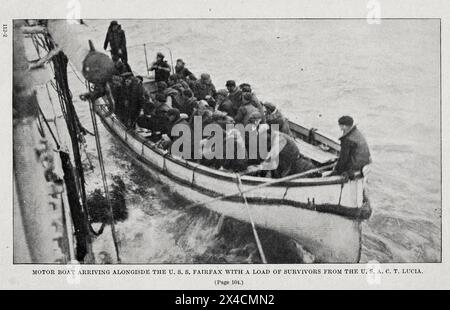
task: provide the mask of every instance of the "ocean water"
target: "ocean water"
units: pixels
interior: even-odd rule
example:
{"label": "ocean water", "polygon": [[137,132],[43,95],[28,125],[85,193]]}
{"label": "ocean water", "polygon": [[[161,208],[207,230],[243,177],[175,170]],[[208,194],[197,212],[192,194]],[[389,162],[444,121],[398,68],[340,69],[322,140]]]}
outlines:
{"label": "ocean water", "polygon": [[[364,20],[119,20],[127,36],[129,59],[133,71],[145,74],[145,59],[142,44],[147,43],[148,62],[152,62],[156,52],[162,51],[170,61],[169,47],[174,61],[181,57],[196,75],[205,72],[210,73],[217,89],[223,88],[227,79],[250,83],[259,99],[275,103],[289,119],[316,128],[334,137],[340,136],[336,120],[343,115],[352,115],[370,145],[374,164],[369,181],[370,198],[373,209],[373,216],[363,224],[362,253],[361,262],[436,262],[441,260],[441,181],[440,146],[440,29],[438,20],[382,20],[381,24],[370,25]],[[123,263],[237,263],[260,262],[249,225],[228,219],[222,231],[217,234],[218,216],[202,209],[187,211],[183,210],[184,201],[168,192],[165,186],[154,181],[103,127],[99,125],[108,175],[120,175],[127,187],[127,203],[130,213],[129,218],[116,226],[119,235],[121,255]],[[309,262],[309,256],[285,237],[263,230],[260,237],[270,262]],[[96,167],[87,174],[88,190],[102,188],[94,141],[88,136],[88,155]],[[109,20],[86,20],[89,36],[97,48],[101,49]],[[115,259],[109,230],[93,243],[96,254],[103,252]],[[75,101],[82,123],[91,128],[89,111],[85,103]],[[71,89],[75,95],[83,91],[83,84],[71,73]]]}

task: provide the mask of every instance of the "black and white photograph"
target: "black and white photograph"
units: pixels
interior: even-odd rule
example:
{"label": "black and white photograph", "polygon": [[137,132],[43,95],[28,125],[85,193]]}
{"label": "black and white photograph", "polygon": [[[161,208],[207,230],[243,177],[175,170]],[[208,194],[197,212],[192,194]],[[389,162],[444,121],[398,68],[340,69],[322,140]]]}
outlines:
{"label": "black and white photograph", "polygon": [[441,261],[441,104],[440,19],[407,19],[292,18],[282,19],[116,19],[15,19],[13,25],[13,108],[14,264],[69,264],[75,260],[82,264],[240,264],[383,263],[435,263]]}

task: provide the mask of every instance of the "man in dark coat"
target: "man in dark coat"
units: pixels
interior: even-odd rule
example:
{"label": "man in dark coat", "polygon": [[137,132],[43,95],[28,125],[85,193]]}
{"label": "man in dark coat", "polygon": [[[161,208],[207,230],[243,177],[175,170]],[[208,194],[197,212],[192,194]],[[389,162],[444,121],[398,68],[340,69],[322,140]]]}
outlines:
{"label": "man in dark coat", "polygon": [[157,55],[156,60],[148,70],[151,71],[155,71],[155,81],[157,82],[164,81],[162,82],[167,82],[170,75],[171,71],[170,65],[164,59],[165,56],[160,52],[158,52]]}
{"label": "man in dark coat", "polygon": [[250,116],[255,113],[260,115],[261,119],[263,117],[262,116],[259,110],[253,105],[252,101],[252,97],[251,93],[246,93],[244,94],[243,95],[243,102],[239,108],[234,119],[236,123],[240,123],[244,125],[245,127],[249,122]]}
{"label": "man in dark coat", "polygon": [[276,131],[272,133],[271,130],[267,124],[263,124],[258,127],[258,135],[262,135],[270,141],[270,150],[267,156],[262,163],[248,167],[247,172],[251,173],[259,171],[267,171],[268,175],[265,177],[282,178],[291,175],[304,172],[316,168],[310,160],[303,157],[300,152],[293,138],[284,133]]}
{"label": "man in dark coat", "polygon": [[172,141],[172,142],[176,140],[177,136],[172,136],[172,130],[177,124],[186,126],[186,128],[190,128],[189,122],[187,120],[185,116],[187,115],[182,116],[179,110],[175,108],[173,108],[168,111],[167,110],[168,123],[167,134]]}
{"label": "man in dark coat", "polygon": [[234,117],[242,103],[242,92],[236,85],[235,81],[231,80],[228,80],[225,85],[229,93],[228,95],[228,99],[230,100],[232,104],[232,109],[231,107],[232,113],[232,117]]}
{"label": "man in dark coat", "polygon": [[196,81],[197,79],[193,73],[188,69],[185,66],[185,64],[183,60],[181,59],[177,59],[175,68],[175,72],[179,79],[185,80]]}
{"label": "man in dark coat", "polygon": [[355,172],[362,170],[363,167],[371,163],[371,157],[368,145],[364,137],[354,124],[351,116],[342,116],[338,121],[339,126],[343,133],[340,139],[341,143],[341,149],[338,161],[333,171],[332,175],[343,175],[352,178]]}
{"label": "man in dark coat", "polygon": [[211,97],[215,99],[217,94],[216,89],[213,83],[212,83],[210,75],[206,73],[202,73],[204,74],[201,74],[201,78],[194,83],[192,89],[194,93],[194,96],[199,100],[207,100]]}
{"label": "man in dark coat", "polygon": [[114,72],[118,75],[120,75],[127,72],[132,72],[131,68],[128,63],[123,63],[119,56],[117,55],[113,55],[112,58],[116,72]]}
{"label": "man in dark coat", "polygon": [[139,78],[135,77],[129,72],[122,74],[122,76],[125,80],[125,106],[127,109],[128,115],[126,125],[130,128],[134,128],[137,120],[144,105],[145,101],[145,91],[141,81]]}
{"label": "man in dark coat", "polygon": [[124,64],[127,64],[127,54],[126,41],[125,32],[121,28],[121,24],[120,26],[116,20],[111,22],[106,35],[104,43],[104,49],[106,50],[109,43],[111,50],[111,56],[117,56],[121,59]]}
{"label": "man in dark coat", "polygon": [[193,95],[192,91],[189,89],[187,89],[183,91],[181,98],[181,102],[180,107],[179,109],[181,113],[185,113],[186,114],[190,117],[192,115],[193,111],[197,104],[197,100]]}
{"label": "man in dark coat", "polygon": [[[144,115],[139,116],[137,124],[141,127],[149,129],[154,133],[159,132],[163,134],[167,133],[168,123],[167,112],[171,109],[166,103],[166,99],[164,95],[160,94],[156,94],[155,101],[147,105],[144,109]],[[156,138],[159,137],[155,134]]]}
{"label": "man in dark coat", "polygon": [[190,88],[188,84],[185,80],[179,78],[177,74],[173,74],[169,76],[167,84],[168,84],[168,86],[177,90],[181,93],[185,90]]}
{"label": "man in dark coat", "polygon": [[261,124],[266,122],[264,110],[263,106],[259,100],[253,92],[251,88],[251,85],[247,83],[243,83],[238,87],[241,89],[243,96],[248,93],[249,94],[251,94],[251,98],[250,100],[252,105],[257,108],[262,116]]}
{"label": "man in dark coat", "polygon": [[233,108],[233,104],[231,101],[228,97],[228,92],[226,89],[222,89],[218,91],[217,92],[217,100],[216,109],[223,112],[226,112],[228,116],[234,118],[235,114],[236,110],[235,112]]}
{"label": "man in dark coat", "polygon": [[289,136],[293,136],[291,131],[289,125],[288,119],[284,117],[282,113],[276,108],[276,106],[269,102],[266,102],[263,104],[266,112],[266,121],[267,125],[278,124],[279,128],[279,131],[289,135]]}

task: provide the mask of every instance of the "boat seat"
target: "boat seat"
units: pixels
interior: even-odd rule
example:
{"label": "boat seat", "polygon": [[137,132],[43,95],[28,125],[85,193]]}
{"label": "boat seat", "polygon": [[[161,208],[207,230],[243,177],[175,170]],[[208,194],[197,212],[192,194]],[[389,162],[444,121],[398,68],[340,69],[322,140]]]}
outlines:
{"label": "boat seat", "polygon": [[301,154],[306,157],[311,159],[316,162],[323,164],[331,162],[337,159],[338,157],[337,155],[323,150],[318,146],[315,146],[304,141],[300,139],[296,138],[295,141],[299,149]]}

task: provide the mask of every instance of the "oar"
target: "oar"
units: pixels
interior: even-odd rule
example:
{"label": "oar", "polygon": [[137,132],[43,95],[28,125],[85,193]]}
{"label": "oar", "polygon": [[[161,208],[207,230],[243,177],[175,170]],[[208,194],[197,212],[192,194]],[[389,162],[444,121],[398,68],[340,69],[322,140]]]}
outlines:
{"label": "oar", "polygon": [[235,196],[241,194],[241,195],[255,190],[279,183],[289,181],[306,176],[310,174],[320,172],[334,167],[334,163],[329,165],[318,168],[313,169],[300,173],[292,175],[277,179],[273,179],[269,181],[250,188],[243,191],[234,192],[234,193],[221,196],[202,202],[193,204],[186,207],[190,208],[204,205],[212,203],[217,201]]}

